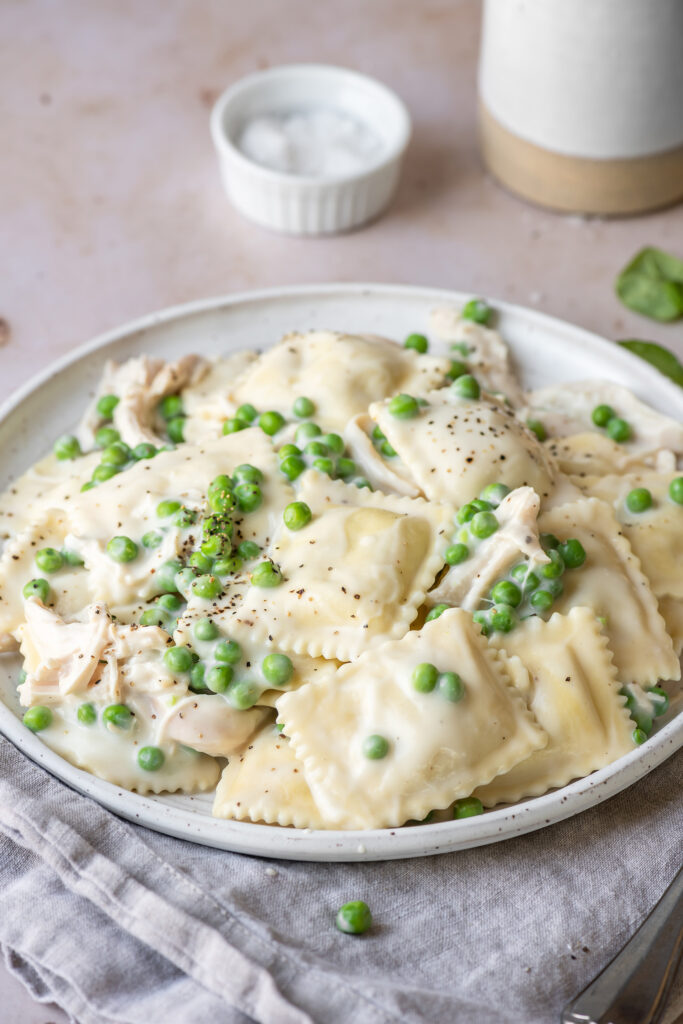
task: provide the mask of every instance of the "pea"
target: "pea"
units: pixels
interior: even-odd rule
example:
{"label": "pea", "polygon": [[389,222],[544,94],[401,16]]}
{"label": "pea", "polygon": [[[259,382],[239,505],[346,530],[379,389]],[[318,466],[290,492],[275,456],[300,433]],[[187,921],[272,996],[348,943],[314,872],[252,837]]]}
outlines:
{"label": "pea", "polygon": [[238,546],[237,550],[240,556],[246,560],[250,560],[257,557],[260,553],[260,548],[258,544],[253,541],[247,540],[243,540]]}
{"label": "pea", "polygon": [[417,401],[413,396],[406,394],[398,394],[389,401],[387,408],[389,413],[396,418],[401,419],[408,419],[416,417],[419,413],[420,407]]}
{"label": "pea", "polygon": [[118,440],[105,448],[101,454],[101,460],[102,464],[116,466],[120,467],[126,465],[130,459],[130,450],[129,446]]}
{"label": "pea", "polygon": [[331,477],[334,475],[335,469],[335,464],[331,458],[323,457],[325,458],[316,458],[313,462],[313,466],[317,471],[325,474]]}
{"label": "pea", "polygon": [[346,479],[355,475],[357,470],[356,464],[352,459],[343,457],[337,460],[336,471],[337,478]]}
{"label": "pea", "polygon": [[305,502],[297,501],[287,505],[283,512],[283,520],[286,527],[292,531],[298,531],[310,523],[312,517],[312,513],[310,507]]}
{"label": "pea", "polygon": [[23,597],[27,599],[34,597],[46,603],[50,593],[50,587],[48,581],[43,578],[35,578],[25,584],[22,591]]}
{"label": "pea", "polygon": [[510,576],[518,583],[524,584],[529,574],[529,566],[527,562],[522,562],[513,567],[510,571]]}
{"label": "pea", "polygon": [[215,576],[206,574],[198,577],[193,580],[191,584],[191,589],[194,595],[202,599],[209,600],[215,599],[221,592],[223,588],[220,580]]}
{"label": "pea", "polygon": [[554,600],[553,596],[548,590],[540,589],[535,592],[530,599],[531,606],[537,611],[542,612],[549,610]]}
{"label": "pea", "polygon": [[301,449],[295,444],[289,443],[282,446],[278,451],[278,457],[280,461],[292,455],[297,456],[301,454]]}
{"label": "pea", "polygon": [[560,554],[559,547],[557,551],[552,549],[547,552],[550,562],[545,564],[540,567],[540,575],[545,579],[550,579],[557,578],[562,575],[565,567],[563,559]]}
{"label": "pea", "polygon": [[53,573],[62,568],[64,561],[61,553],[52,547],[47,547],[37,551],[35,555],[35,561],[37,566],[42,572]]}
{"label": "pea", "polygon": [[503,604],[492,608],[488,619],[493,630],[505,633],[510,632],[516,624],[516,617],[510,606]]}
{"label": "pea", "polygon": [[355,486],[360,489],[368,488],[371,492],[374,490],[369,480],[363,477],[359,477],[355,482]]}
{"label": "pea", "polygon": [[110,464],[100,464],[94,468],[92,476],[92,483],[101,483],[107,481],[120,472],[120,468]]}
{"label": "pea", "polygon": [[163,659],[165,664],[170,671],[174,673],[181,673],[189,671],[193,665],[192,653],[187,646],[171,646],[165,651]]}
{"label": "pea", "polygon": [[476,797],[470,796],[456,801],[453,810],[453,815],[454,819],[460,819],[472,816],[477,816],[482,814],[484,809],[480,800]]}
{"label": "pea", "polygon": [[160,566],[155,575],[155,581],[157,589],[161,592],[175,592],[177,589],[175,582],[175,575],[183,568],[182,563],[178,560],[169,560]]}
{"label": "pea", "polygon": [[111,419],[114,411],[119,402],[119,398],[111,393],[100,397],[96,404],[96,410],[101,417],[106,420]]}
{"label": "pea", "polygon": [[53,449],[54,453],[58,460],[62,461],[75,459],[82,454],[80,443],[74,435],[65,434],[61,436],[55,441]]}
{"label": "pea", "polygon": [[605,428],[610,420],[615,417],[615,412],[608,404],[600,404],[594,408],[591,415],[592,422],[598,427]]}
{"label": "pea", "polygon": [[199,550],[192,553],[189,559],[189,565],[197,570],[201,573],[210,573],[214,565],[214,560]]}
{"label": "pea", "polygon": [[683,505],[683,477],[679,477],[672,480],[669,486],[669,496],[676,504]]}
{"label": "pea", "polygon": [[530,431],[534,434],[539,442],[544,442],[547,438],[547,432],[545,426],[540,420],[533,418],[526,420],[526,425]]}
{"label": "pea", "polygon": [[200,641],[209,641],[216,638],[219,633],[218,629],[209,617],[205,617],[197,620],[193,628],[193,632],[196,639]]}
{"label": "pea", "polygon": [[146,460],[154,457],[157,453],[156,447],[150,443],[142,442],[134,447],[131,452],[132,458],[136,461]]}
{"label": "pea", "polygon": [[379,426],[375,426],[372,431],[372,439],[375,441],[381,441],[386,440],[386,435],[384,434]]}
{"label": "pea", "polygon": [[263,481],[263,473],[259,468],[251,464],[245,463],[237,466],[233,474],[235,481],[239,482],[260,483]]}
{"label": "pea", "polygon": [[287,655],[280,653],[273,653],[266,656],[261,663],[261,670],[266,681],[273,686],[281,687],[286,685],[290,680],[294,671],[294,667],[291,660]]}
{"label": "pea", "polygon": [[292,481],[298,477],[306,468],[306,464],[303,459],[298,456],[287,456],[280,464],[280,469],[288,479]]}
{"label": "pea", "polygon": [[374,760],[379,760],[384,758],[389,752],[389,744],[385,737],[378,734],[373,734],[365,738],[362,745],[362,750],[363,754],[367,759]]}
{"label": "pea", "polygon": [[627,495],[625,501],[626,506],[629,511],[636,514],[644,512],[651,508],[652,504],[652,496],[650,491],[646,488],[640,487],[631,490]]}
{"label": "pea", "polygon": [[184,442],[184,431],[185,421],[184,417],[179,416],[172,419],[168,420],[166,429],[169,438],[174,444],[178,444]]}
{"label": "pea", "polygon": [[148,626],[157,626],[165,629],[168,624],[168,616],[165,610],[160,607],[145,609],[140,618],[140,625],[145,627]]}
{"label": "pea", "polygon": [[177,594],[163,594],[157,600],[157,606],[169,611],[178,611],[184,603],[181,597]]}
{"label": "pea", "polygon": [[473,535],[480,539],[487,538],[497,531],[498,527],[498,522],[494,514],[489,511],[480,511],[475,514],[470,522],[470,530]]}
{"label": "pea", "polygon": [[469,550],[466,544],[461,543],[457,543],[448,547],[445,552],[444,555],[445,562],[449,565],[453,566],[461,563],[469,557]]}
{"label": "pea", "polygon": [[451,391],[458,397],[471,400],[476,400],[480,398],[480,387],[475,377],[470,374],[465,374],[455,379],[451,386]]}
{"label": "pea", "polygon": [[564,592],[564,586],[560,578],[552,578],[544,581],[543,589],[549,593],[554,599],[558,598]]}
{"label": "pea", "polygon": [[380,453],[386,458],[391,458],[396,456],[397,452],[389,442],[385,440],[380,444],[379,449]]}
{"label": "pea", "polygon": [[194,511],[185,507],[181,507],[175,514],[173,517],[173,525],[180,529],[187,529],[195,523],[197,519],[197,513]]}
{"label": "pea", "polygon": [[459,509],[457,514],[456,519],[459,524],[464,524],[472,520],[472,519],[478,510],[474,503],[468,502]]}
{"label": "pea", "polygon": [[25,712],[22,720],[24,725],[32,732],[39,732],[49,727],[52,722],[52,711],[47,706],[41,705],[34,705]]}
{"label": "pea", "polygon": [[469,372],[468,368],[465,363],[458,360],[451,360],[450,367],[446,375],[449,379],[454,380],[465,375]]}
{"label": "pea", "polygon": [[328,455],[328,449],[325,444],[318,440],[314,440],[306,443],[304,450],[305,454],[312,456],[319,456],[324,457]]}
{"label": "pea", "polygon": [[464,695],[464,685],[461,678],[457,673],[448,671],[440,674],[438,679],[437,690],[438,694],[444,699],[452,703],[456,703],[460,701]]}
{"label": "pea", "polygon": [[206,684],[205,678],[206,672],[206,668],[203,662],[199,661],[190,668],[190,680],[188,686],[191,691],[197,693],[206,693],[210,692]]}
{"label": "pea", "polygon": [[91,725],[97,720],[97,713],[94,705],[89,702],[85,702],[80,704],[77,710],[77,718],[80,723],[86,725]]}
{"label": "pea", "polygon": [[481,298],[473,298],[466,303],[462,310],[461,315],[463,319],[470,320],[483,325],[487,325],[490,321],[493,314],[493,309]]}
{"label": "pea", "polygon": [[183,411],[182,400],[179,394],[165,396],[159,403],[158,410],[163,419],[170,420],[182,415]]}
{"label": "pea", "polygon": [[641,745],[647,741],[648,735],[645,731],[638,727],[633,730],[632,736],[633,742],[637,745]]}
{"label": "pea", "polygon": [[368,906],[364,901],[357,900],[348,902],[341,907],[338,911],[335,919],[335,923],[338,930],[347,934],[359,935],[368,931],[372,924],[372,917],[371,912]]}
{"label": "pea", "polygon": [[214,650],[214,657],[217,661],[229,664],[237,664],[240,660],[242,656],[242,651],[240,646],[236,641],[230,640],[223,640],[217,644]]}
{"label": "pea", "polygon": [[236,555],[231,557],[222,557],[216,560],[213,566],[214,573],[220,576],[236,574],[242,567],[242,560]]}
{"label": "pea", "polygon": [[336,433],[329,433],[320,436],[320,442],[326,445],[327,449],[332,453],[338,455],[343,453],[345,445],[342,437]]}
{"label": "pea", "polygon": [[235,496],[231,489],[223,491],[216,491],[208,494],[208,504],[211,512],[222,515],[228,515],[234,507],[235,503]]}
{"label": "pea", "polygon": [[116,536],[107,543],[107,552],[112,559],[121,563],[127,563],[134,560],[138,555],[138,545],[128,537],[124,536]]}
{"label": "pea", "polygon": [[520,589],[515,583],[505,580],[495,584],[490,593],[491,599],[494,603],[508,605],[512,607],[518,607],[522,599],[522,594]]}
{"label": "pea", "polygon": [[229,536],[222,536],[218,533],[204,538],[200,546],[202,553],[211,558],[217,558],[222,557],[225,553],[226,549],[230,549],[231,546]]}
{"label": "pea", "polygon": [[65,564],[71,567],[78,567],[84,565],[84,560],[77,552],[66,549],[62,549],[61,554],[63,560]]}
{"label": "pea", "polygon": [[271,588],[279,585],[282,581],[282,575],[279,569],[270,561],[265,561],[258,564],[251,573],[251,582],[254,586],[266,588]]}
{"label": "pea", "polygon": [[427,338],[425,335],[417,333],[412,333],[404,340],[404,348],[414,350],[420,354],[424,354],[428,351],[429,343]]}
{"label": "pea", "polygon": [[555,549],[559,547],[560,541],[554,534],[548,533],[540,533],[540,541],[542,546],[546,552],[550,549]]}
{"label": "pea", "polygon": [[179,501],[167,499],[160,502],[156,508],[156,515],[160,518],[168,518],[181,508],[181,504]]}
{"label": "pea", "polygon": [[422,663],[417,665],[412,674],[411,681],[414,689],[422,693],[428,693],[434,690],[439,676],[437,668],[432,663]]}
{"label": "pea", "polygon": [[433,607],[426,616],[425,622],[432,621],[438,618],[447,610],[452,606],[444,603],[440,603]]}
{"label": "pea", "polygon": [[295,417],[302,419],[312,416],[316,412],[316,407],[313,401],[305,396],[301,396],[296,399],[293,405],[293,413]]}
{"label": "pea", "polygon": [[586,559],[586,553],[581,542],[574,538],[571,538],[564,542],[559,544],[557,549],[566,567],[570,569],[578,568],[583,565]]}
{"label": "pea", "polygon": [[608,436],[616,442],[621,443],[628,441],[631,436],[631,427],[624,419],[617,417],[613,417],[608,421],[606,429]]}
{"label": "pea", "polygon": [[488,614],[484,611],[475,611],[472,617],[474,622],[480,626],[480,629],[483,636],[489,636],[491,629]]}
{"label": "pea", "polygon": [[231,706],[238,710],[246,710],[254,706],[260,696],[261,690],[257,683],[247,679],[239,679],[233,681],[228,688],[226,696]]}
{"label": "pea", "polygon": [[666,692],[660,687],[650,687],[647,692],[652,695],[654,706],[654,712],[656,718],[666,713],[669,707],[669,698]]}
{"label": "pea", "polygon": [[[218,537],[223,545],[219,550],[223,552],[226,542],[231,539],[233,531],[233,525],[231,519],[224,514],[213,514],[205,518],[203,525],[203,535],[204,539]],[[206,550],[205,553],[211,555],[219,552],[215,551]],[[244,484],[245,488],[258,485]]]}
{"label": "pea", "polygon": [[470,504],[478,511],[492,511],[494,506],[488,501],[481,498],[474,498]]}
{"label": "pea", "polygon": [[299,425],[296,431],[296,441],[299,446],[304,442],[322,434],[321,428],[317,424],[310,422]]}
{"label": "pea", "polygon": [[261,414],[258,420],[258,425],[267,435],[272,436],[276,434],[285,424],[285,419],[278,411],[269,411]]}
{"label": "pea", "polygon": [[235,414],[236,418],[246,424],[251,424],[257,419],[258,413],[255,407],[250,403],[243,403],[237,410]]}
{"label": "pea", "polygon": [[233,669],[228,665],[216,665],[209,670],[206,676],[206,684],[210,690],[216,693],[222,693],[226,692],[232,681],[233,675]]}
{"label": "pea", "polygon": [[497,507],[510,492],[510,488],[506,485],[502,483],[493,483],[486,486],[480,494],[480,499],[486,501],[493,507]]}
{"label": "pea", "polygon": [[158,746],[145,746],[140,749],[137,756],[138,763],[141,768],[146,771],[157,771],[163,766],[165,759],[164,753]]}
{"label": "pea", "polygon": [[120,434],[116,429],[109,427],[101,427],[96,431],[94,436],[96,446],[100,448],[105,449],[111,445],[120,441]]}
{"label": "pea", "polygon": [[197,571],[188,566],[180,569],[175,575],[174,584],[174,590],[180,591],[184,596],[189,597],[190,589],[191,585],[197,577]]}
{"label": "pea", "polygon": [[243,482],[245,483],[239,483],[235,489],[235,498],[239,507],[242,512],[249,513],[259,508],[262,503],[263,498],[261,489],[257,483]]}
{"label": "pea", "polygon": [[132,723],[133,714],[129,708],[123,704],[113,704],[106,707],[102,713],[102,717],[105,722],[120,729],[128,729]]}
{"label": "pea", "polygon": [[240,431],[247,428],[248,424],[243,421],[236,418],[228,418],[223,422],[222,431],[222,435],[229,435]]}

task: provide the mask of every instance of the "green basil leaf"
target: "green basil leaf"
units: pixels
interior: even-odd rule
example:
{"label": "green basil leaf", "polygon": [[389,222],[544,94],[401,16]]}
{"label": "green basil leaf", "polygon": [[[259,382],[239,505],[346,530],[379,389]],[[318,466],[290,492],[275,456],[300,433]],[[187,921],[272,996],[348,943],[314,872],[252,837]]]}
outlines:
{"label": "green basil leaf", "polygon": [[623,303],[632,310],[659,321],[665,322],[675,320],[683,316],[683,261],[659,249],[649,247],[640,251],[618,276],[616,282],[616,292]]}
{"label": "green basil leaf", "polygon": [[683,366],[674,353],[658,344],[641,340],[631,339],[619,341],[618,344],[648,362],[683,388]]}

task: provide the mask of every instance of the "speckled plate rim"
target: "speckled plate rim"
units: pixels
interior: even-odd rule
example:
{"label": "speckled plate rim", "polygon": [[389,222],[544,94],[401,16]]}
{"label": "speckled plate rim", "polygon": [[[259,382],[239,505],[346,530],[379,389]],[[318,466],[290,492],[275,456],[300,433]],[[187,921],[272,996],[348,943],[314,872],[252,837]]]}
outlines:
{"label": "speckled plate rim", "polygon": [[[71,765],[26,729],[8,706],[0,702],[0,731],[27,756],[68,785],[126,819],[174,837],[235,852],[274,858],[315,861],[353,861],[409,858],[464,849],[508,839],[558,822],[604,801],[639,780],[683,746],[683,711],[658,730],[647,742],[610,765],[557,791],[473,818],[412,827],[362,831],[313,831],[214,819],[192,809],[193,801],[206,801],[206,796],[143,796],[119,788]],[[318,303],[326,299],[354,302],[411,299],[429,308],[440,303],[462,304],[469,296],[458,292],[395,285],[339,284],[270,289],[193,302],[148,315],[102,335],[57,360],[21,387],[0,408],[0,427],[60,376],[94,353],[128,339],[144,343],[145,334],[161,326],[204,314],[247,305],[256,308],[284,302]],[[546,364],[551,366],[553,338],[572,344],[580,365],[594,353],[609,363],[619,381],[631,381],[636,392],[646,392],[654,405],[664,406],[683,419],[683,394],[675,385],[628,352],[587,331],[541,313],[493,299],[506,335],[506,320],[520,332],[525,326],[551,348]]]}

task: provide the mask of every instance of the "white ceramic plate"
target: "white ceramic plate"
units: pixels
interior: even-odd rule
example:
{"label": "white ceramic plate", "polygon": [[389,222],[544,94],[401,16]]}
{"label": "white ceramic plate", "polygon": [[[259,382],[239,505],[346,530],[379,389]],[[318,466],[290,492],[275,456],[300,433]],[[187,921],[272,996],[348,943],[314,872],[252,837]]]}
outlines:
{"label": "white ceramic plate", "polygon": [[[263,348],[277,341],[285,331],[321,328],[382,334],[399,339],[414,331],[426,330],[429,311],[439,303],[461,304],[469,297],[458,293],[384,285],[336,285],[264,291],[193,303],[151,315],[100,337],[41,372],[0,408],[0,488],[44,454],[58,435],[70,429],[96,384],[105,358],[122,359],[143,352],[168,358],[194,351],[211,355],[243,348]],[[683,713],[675,707],[647,742],[616,762],[586,778],[538,798],[468,819],[421,826],[363,832],[298,830],[211,818],[211,795],[144,797],[121,789],[72,766],[21,725],[15,689],[19,660],[5,655],[0,661],[0,728],[15,745],[57,777],[123,817],[172,836],[242,853],[290,859],[328,861],[380,860],[433,854],[491,843],[549,825],[599,803],[640,779],[683,745]],[[683,392],[653,369],[624,350],[589,333],[539,313],[496,301],[500,330],[511,346],[526,386],[594,376],[623,383],[654,406],[683,420]]]}

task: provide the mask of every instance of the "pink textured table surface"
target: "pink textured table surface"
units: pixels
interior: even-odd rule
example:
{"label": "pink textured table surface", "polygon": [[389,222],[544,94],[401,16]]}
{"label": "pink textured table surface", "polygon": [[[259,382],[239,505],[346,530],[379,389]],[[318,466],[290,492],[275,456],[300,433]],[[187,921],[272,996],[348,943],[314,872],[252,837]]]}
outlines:
{"label": "pink textured table surface", "polygon": [[[0,313],[8,328],[0,331],[1,399],[37,368],[91,336],[148,311],[195,298],[255,287],[322,281],[388,281],[451,287],[532,305],[610,337],[644,337],[663,342],[683,354],[683,326],[657,326],[622,309],[612,292],[614,275],[640,246],[652,243],[682,254],[683,207],[640,218],[610,222],[555,215],[527,206],[499,189],[484,173],[477,152],[475,106],[479,4],[475,1],[343,0],[314,5],[304,0],[251,0],[248,4],[211,0],[99,0],[95,5],[84,0],[5,0],[0,6],[0,120],[3,136],[0,169],[0,216],[3,264]],[[365,229],[336,239],[305,240],[273,235],[242,220],[223,195],[208,131],[208,112],[215,97],[231,81],[258,68],[294,60],[338,63],[371,73],[397,90],[411,109],[415,129],[397,201],[386,217]],[[0,1000],[4,1024],[42,1024],[65,1019],[57,1010],[36,1006],[0,968]]]}

